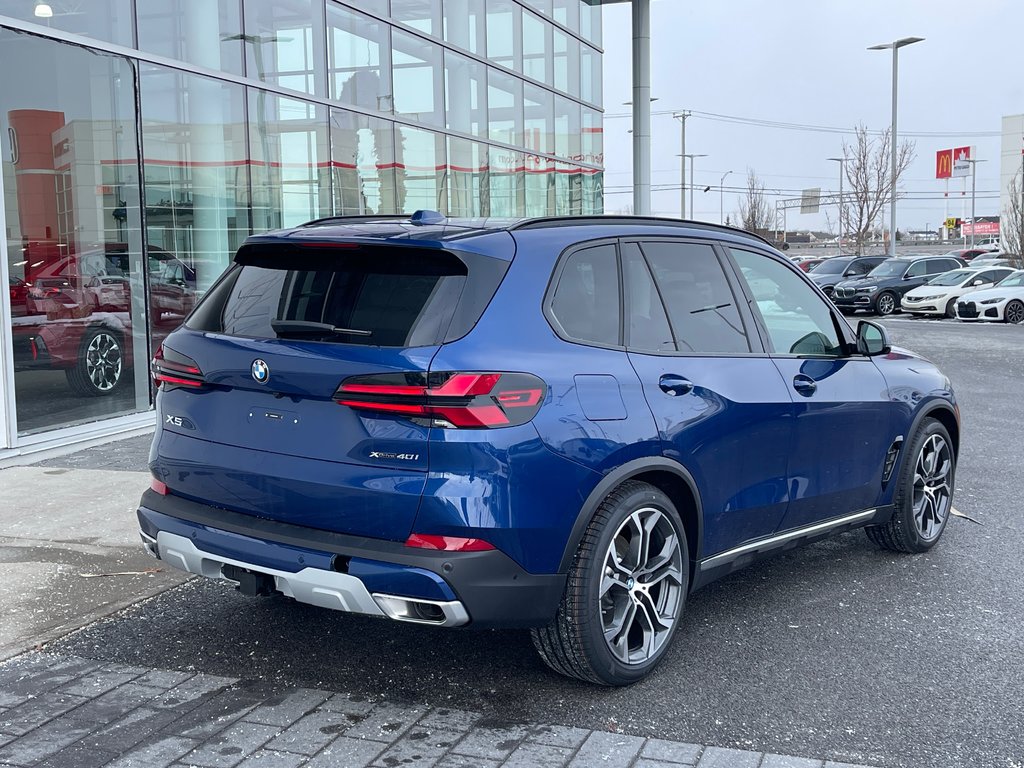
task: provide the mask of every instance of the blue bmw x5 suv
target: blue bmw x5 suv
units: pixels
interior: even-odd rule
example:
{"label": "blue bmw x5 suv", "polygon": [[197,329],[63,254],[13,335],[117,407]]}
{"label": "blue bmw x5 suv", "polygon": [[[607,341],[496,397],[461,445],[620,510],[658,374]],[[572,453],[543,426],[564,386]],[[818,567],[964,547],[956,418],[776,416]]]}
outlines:
{"label": "blue bmw x5 suv", "polygon": [[520,220],[452,220],[422,211],[410,217],[334,218],[249,238],[185,323],[163,342],[152,363],[159,423],[150,456],[153,481],[138,510],[143,541],[153,555],[184,571],[230,582],[249,595],[278,593],[326,608],[446,627],[529,627],[540,655],[555,671],[596,683],[620,686],[641,679],[659,663],[680,623],[688,593],[763,556],[859,526],[877,546],[920,553],[937,543],[950,513],[961,425],[950,382],[931,363],[888,344],[884,328],[862,320],[856,332],[803,273],[760,238],[731,228],[673,220],[597,217]]}

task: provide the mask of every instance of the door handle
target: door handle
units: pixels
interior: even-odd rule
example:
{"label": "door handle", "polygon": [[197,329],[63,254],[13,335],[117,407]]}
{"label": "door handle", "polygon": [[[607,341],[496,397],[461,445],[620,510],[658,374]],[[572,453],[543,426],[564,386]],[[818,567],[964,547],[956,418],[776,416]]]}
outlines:
{"label": "door handle", "polygon": [[693,390],[694,386],[688,379],[677,375],[667,374],[661,376],[659,380],[659,387],[667,394],[671,396],[676,396],[688,394]]}
{"label": "door handle", "polygon": [[793,387],[798,393],[808,398],[815,393],[817,386],[816,382],[811,378],[803,374],[797,374],[793,379]]}

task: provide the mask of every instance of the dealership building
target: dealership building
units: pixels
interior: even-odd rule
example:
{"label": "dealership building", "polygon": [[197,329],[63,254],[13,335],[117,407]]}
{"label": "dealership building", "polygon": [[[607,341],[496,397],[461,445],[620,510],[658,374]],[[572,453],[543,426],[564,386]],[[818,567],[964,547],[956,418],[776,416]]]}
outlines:
{"label": "dealership building", "polygon": [[246,235],[335,215],[375,215],[431,209],[453,217],[513,217],[603,212],[601,0],[94,0],[82,2],[0,0],[0,224],[0,269],[9,288],[0,305],[0,461],[151,428],[153,393],[147,364],[156,347],[221,273]]}

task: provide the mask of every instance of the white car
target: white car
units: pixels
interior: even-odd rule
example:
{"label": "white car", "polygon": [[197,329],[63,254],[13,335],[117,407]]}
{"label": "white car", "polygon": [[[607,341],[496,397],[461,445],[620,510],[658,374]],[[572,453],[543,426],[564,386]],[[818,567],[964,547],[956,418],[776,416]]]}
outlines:
{"label": "white car", "polygon": [[930,315],[956,317],[956,303],[963,295],[994,285],[1014,272],[1012,268],[1001,266],[973,266],[942,273],[927,283],[911,290],[902,297],[901,310],[914,315]]}
{"label": "white car", "polygon": [[994,287],[974,292],[957,303],[957,316],[962,320],[970,320],[1003,321],[1009,323],[1024,323],[1024,270],[1017,270]]}

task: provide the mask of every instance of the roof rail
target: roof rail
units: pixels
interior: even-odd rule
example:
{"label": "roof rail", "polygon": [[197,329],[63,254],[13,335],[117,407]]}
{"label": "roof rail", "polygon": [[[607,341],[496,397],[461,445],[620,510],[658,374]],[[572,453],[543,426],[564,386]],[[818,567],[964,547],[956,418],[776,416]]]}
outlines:
{"label": "roof rail", "polygon": [[324,217],[312,220],[299,225],[303,227],[308,226],[324,224],[333,222],[346,223],[359,223],[363,222],[370,223],[377,221],[409,220],[410,214],[401,214],[351,215],[341,215]]}
{"label": "roof rail", "polygon": [[671,226],[683,228],[723,232],[742,236],[759,241],[774,247],[772,242],[760,235],[735,227],[705,222],[649,216],[620,216],[585,215],[579,216],[543,217],[527,219],[510,226],[509,231],[564,226],[576,226],[588,224],[639,225],[647,224]]}

